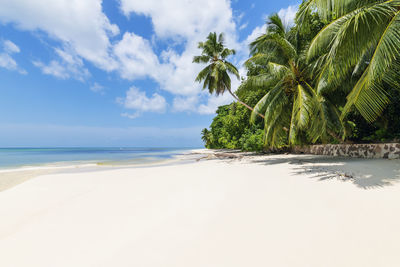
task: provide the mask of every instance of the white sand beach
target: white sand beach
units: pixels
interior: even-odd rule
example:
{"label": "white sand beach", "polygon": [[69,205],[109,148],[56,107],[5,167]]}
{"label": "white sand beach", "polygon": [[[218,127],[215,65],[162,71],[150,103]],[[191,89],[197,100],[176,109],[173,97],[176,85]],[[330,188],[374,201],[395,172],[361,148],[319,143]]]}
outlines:
{"label": "white sand beach", "polygon": [[400,238],[400,160],[337,159],[303,155],[271,155],[267,156],[249,156],[241,158],[205,160],[179,165],[58,173],[41,175],[0,192],[0,266],[4,267],[155,266],[187,267],[258,266],[290,267],[295,266],[313,267],[400,266],[399,242]]}

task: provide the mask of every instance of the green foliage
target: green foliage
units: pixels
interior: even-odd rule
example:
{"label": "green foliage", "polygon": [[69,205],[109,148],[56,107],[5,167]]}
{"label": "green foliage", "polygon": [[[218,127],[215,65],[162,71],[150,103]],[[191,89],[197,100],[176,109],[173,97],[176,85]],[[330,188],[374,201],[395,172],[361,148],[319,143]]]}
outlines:
{"label": "green foliage", "polygon": [[365,121],[361,115],[356,111],[350,112],[349,118],[352,122],[353,126],[352,133],[349,137],[349,140],[359,143],[381,142],[385,142],[400,141],[400,120],[399,116],[400,112],[400,91],[395,90],[390,92],[389,98],[391,99],[391,103],[387,107],[383,113],[375,122],[371,124]]}
{"label": "green foliage", "polygon": [[303,0],[295,19],[295,25],[288,29],[276,13],[267,20],[267,31],[250,44],[250,57],[245,63],[247,75],[236,92],[237,96],[232,93],[229,72],[238,77],[237,69],[224,59],[235,52],[223,47],[223,38],[211,33],[205,43],[200,43],[199,48],[203,49],[202,55],[194,58],[193,62],[210,64],[196,77],[210,92],[219,94],[228,90],[239,103],[255,108],[251,113],[244,107],[233,103],[219,108],[209,130],[204,128],[202,135],[207,148],[239,148],[243,150],[259,151],[265,148],[284,148],[293,145],[319,143],[339,143],[347,139],[354,142],[386,142],[400,139],[400,0]]}
{"label": "green foliage", "polygon": [[264,125],[265,133],[264,140],[266,147],[277,148],[308,143],[323,142],[344,133],[343,128],[338,115],[337,108],[326,95],[319,93],[314,86],[313,73],[305,62],[304,57],[305,50],[314,35],[311,31],[321,29],[323,25],[319,20],[318,15],[310,16],[308,20],[308,26],[303,28],[296,26],[291,29],[285,28],[279,16],[275,14],[268,18],[266,32],[250,44],[251,58],[245,63],[251,75],[243,82],[243,87],[249,90],[256,90],[260,87],[264,89],[265,93],[255,106],[251,118],[252,122],[256,121],[258,113],[265,113]]}
{"label": "green foliage", "polygon": [[239,140],[240,148],[245,151],[255,151],[259,152],[263,150],[264,148],[263,141],[264,131],[261,129],[257,129],[247,128]]}
{"label": "green foliage", "polygon": [[262,134],[260,137],[261,124],[253,126],[249,122],[250,111],[244,107],[233,102],[232,104],[219,107],[217,111],[217,114],[214,118],[209,130],[205,129],[202,133],[206,148],[222,148],[250,150],[262,150],[263,145],[262,138]]}
{"label": "green foliage", "polygon": [[206,128],[204,128],[201,133],[202,139],[202,140],[204,143],[206,147],[210,146],[210,145],[212,141],[212,135],[210,131]]}
{"label": "green foliage", "polygon": [[203,89],[208,89],[210,93],[222,94],[227,90],[231,91],[231,80],[228,74],[234,74],[239,80],[239,74],[237,68],[232,64],[226,60],[227,57],[235,54],[235,50],[226,48],[224,45],[224,36],[222,33],[217,36],[215,32],[208,35],[206,42],[199,42],[198,47],[202,52],[200,56],[195,56],[193,59],[193,63],[199,63],[208,64],[198,75],[195,80],[198,82],[203,82]]}
{"label": "green foliage", "polygon": [[[382,86],[385,81],[397,82],[399,78],[398,73],[392,69],[399,69],[400,35],[400,1],[362,0],[308,0],[303,4],[308,8],[301,8],[300,13],[303,19],[313,9],[330,22],[327,26],[318,33],[311,43],[307,55],[308,61],[322,57],[324,62],[319,70],[318,87],[322,88],[328,85],[331,90],[339,90],[339,85],[348,79],[349,75],[354,75],[358,78],[352,89],[348,93],[346,103],[342,111],[342,118],[349,114],[354,106],[363,117],[369,122],[375,121],[382,113],[384,109],[389,102],[388,93]],[[331,12],[335,16],[330,16]]]}

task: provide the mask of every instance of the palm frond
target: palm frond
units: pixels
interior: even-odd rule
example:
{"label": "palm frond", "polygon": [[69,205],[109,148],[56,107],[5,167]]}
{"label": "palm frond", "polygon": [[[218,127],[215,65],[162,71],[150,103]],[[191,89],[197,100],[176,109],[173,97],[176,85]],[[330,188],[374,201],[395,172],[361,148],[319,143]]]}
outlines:
{"label": "palm frond", "polygon": [[307,59],[310,60],[316,56],[320,55],[322,51],[328,49],[330,57],[332,58],[338,55],[349,65],[356,64],[361,55],[365,53],[366,49],[370,49],[370,44],[378,40],[381,32],[385,31],[385,22],[389,20],[395,14],[397,6],[391,0],[383,3],[366,5],[342,16],[329,24],[318,33],[311,43],[307,55]]}
{"label": "palm frond", "polygon": [[236,53],[237,52],[233,49],[224,48],[221,53],[220,55],[222,59],[224,59],[231,55],[235,55]]}
{"label": "palm frond", "polygon": [[372,122],[382,113],[384,108],[389,102],[387,95],[383,88],[381,83],[384,75],[388,73],[387,71],[399,57],[400,48],[398,44],[400,43],[400,11],[397,11],[396,15],[391,19],[380,38],[372,57],[367,67],[359,81],[348,97],[348,102],[344,108],[343,115],[344,117],[349,111],[351,106],[355,105],[357,109],[360,113],[367,121]]}
{"label": "palm frond", "polygon": [[203,89],[208,88],[210,93],[223,94],[227,90],[231,90],[231,81],[228,73],[235,75],[239,80],[239,73],[235,66],[226,60],[227,56],[235,54],[235,50],[224,47],[224,34],[222,33],[218,35],[216,32],[210,32],[205,42],[199,42],[198,46],[202,51],[200,56],[195,56],[193,59],[193,63],[211,63],[201,71],[194,80],[198,82],[203,82]]}
{"label": "palm frond", "polygon": [[265,109],[265,118],[264,122],[265,134],[265,144],[273,148],[278,148],[287,145],[287,133],[286,129],[289,124],[290,112],[288,112],[287,105],[289,102],[289,100],[285,93],[283,89],[282,84],[278,83],[274,88],[269,95],[268,99],[265,100],[265,103],[260,103],[260,109],[262,104],[264,105]]}
{"label": "palm frond", "polygon": [[375,81],[380,81],[383,75],[392,64],[395,60],[399,58],[400,48],[400,12],[399,10],[389,23],[384,32],[379,40],[378,44],[371,59],[369,63],[368,71],[368,75],[367,86],[371,84]]}
{"label": "palm frond", "polygon": [[[210,66],[207,66],[200,71],[195,79],[196,82],[200,82],[204,80],[205,78],[206,80],[207,75],[209,75],[211,71]],[[204,84],[203,88],[207,87],[206,86],[206,84]]]}
{"label": "palm frond", "polygon": [[313,117],[313,113],[316,109],[315,108],[315,95],[312,88],[298,84],[296,87],[296,93],[294,96],[292,112],[291,121],[289,132],[289,142],[293,145],[297,144],[297,135],[299,131],[309,130],[310,123]]}
{"label": "palm frond", "polygon": [[210,61],[210,57],[205,55],[200,55],[202,56],[194,56],[193,59],[192,63],[208,63]]}
{"label": "palm frond", "polygon": [[267,24],[267,30],[268,34],[277,34],[283,37],[284,37],[286,33],[286,29],[280,17],[276,12],[268,17],[266,24]]}
{"label": "palm frond", "polygon": [[225,61],[224,64],[227,71],[232,74],[238,79],[240,79],[239,71],[238,70],[232,63]]}
{"label": "palm frond", "polygon": [[267,63],[272,60],[275,60],[275,56],[270,54],[260,53],[256,53],[258,54],[255,54],[244,62],[244,66],[248,69],[256,65],[261,66],[265,66],[266,64]]}
{"label": "palm frond", "polygon": [[270,87],[274,86],[286,76],[287,76],[290,71],[291,70],[287,67],[273,62],[269,62],[267,65],[267,72],[265,73],[253,76],[249,76],[246,80],[242,82],[242,86],[245,88],[263,88],[268,91],[269,91]]}
{"label": "palm frond", "polygon": [[317,12],[320,17],[326,21],[331,21],[332,19],[340,17],[356,9],[368,4],[384,2],[381,0],[328,0],[307,0],[300,5],[298,13],[296,17],[297,23],[301,25],[312,12]]}
{"label": "palm frond", "polygon": [[387,94],[382,87],[380,83],[368,84],[369,67],[368,67],[351,92],[347,97],[347,102],[343,109],[342,113],[341,118],[342,119],[348,114],[352,106],[354,105],[360,113],[367,121],[372,122],[383,112],[384,108],[389,102]]}
{"label": "palm frond", "polygon": [[[256,120],[258,114],[262,114],[266,113],[266,111],[271,102],[276,96],[276,95],[280,93],[281,89],[281,85],[280,84],[276,84],[275,87],[262,97],[255,106],[253,111],[252,111],[250,119],[251,123],[254,123]],[[265,115],[269,116],[266,114],[265,114]]]}
{"label": "palm frond", "polygon": [[292,58],[297,55],[296,48],[284,37],[278,34],[267,34],[259,37],[254,41],[250,45],[250,55],[254,55],[258,53],[269,54],[278,54],[282,57],[283,56],[287,59]]}

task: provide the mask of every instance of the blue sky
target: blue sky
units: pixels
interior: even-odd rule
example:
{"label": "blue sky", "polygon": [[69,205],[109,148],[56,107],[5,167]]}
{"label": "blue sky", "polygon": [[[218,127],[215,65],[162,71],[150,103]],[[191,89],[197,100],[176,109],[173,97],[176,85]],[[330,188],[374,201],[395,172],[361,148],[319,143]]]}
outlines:
{"label": "blue sky", "polygon": [[[191,63],[192,57],[198,53],[197,43],[205,38],[210,31],[225,32],[227,46],[237,50],[237,55],[230,59],[245,74],[241,64],[248,54],[247,43],[262,33],[266,15],[278,12],[287,19],[288,23],[292,20],[298,1],[292,0],[271,1],[179,0],[35,0],[0,0],[0,115],[0,147],[41,146],[174,146],[197,147],[202,146],[199,132],[210,124],[217,106],[231,102],[232,98],[227,94],[220,97],[210,96],[193,80],[201,67]],[[239,82],[233,82],[234,89]]]}

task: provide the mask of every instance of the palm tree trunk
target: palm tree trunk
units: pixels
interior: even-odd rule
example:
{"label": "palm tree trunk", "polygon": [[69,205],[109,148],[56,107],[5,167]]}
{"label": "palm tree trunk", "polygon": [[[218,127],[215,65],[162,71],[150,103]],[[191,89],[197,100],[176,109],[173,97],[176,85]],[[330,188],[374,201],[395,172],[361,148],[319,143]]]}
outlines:
{"label": "palm tree trunk", "polygon": [[[228,90],[229,92],[235,100],[244,106],[248,109],[252,111],[253,113],[254,111],[254,109],[242,101],[229,89]],[[256,114],[263,118],[264,120],[265,118],[265,116],[257,112],[256,113]]]}
{"label": "palm tree trunk", "polygon": [[344,143],[342,138],[334,132],[328,129],[327,128],[327,133],[332,137],[335,139],[337,139],[337,142],[338,140],[340,144],[343,144]]}

